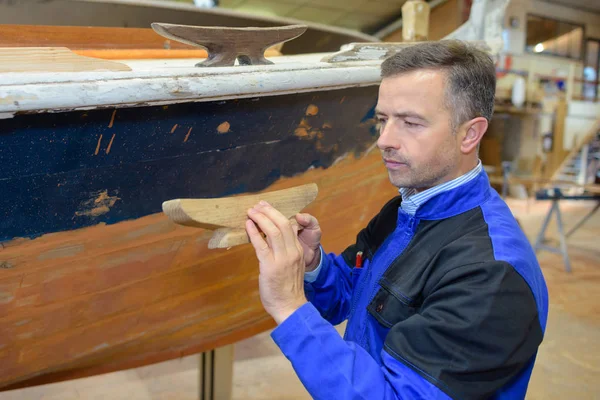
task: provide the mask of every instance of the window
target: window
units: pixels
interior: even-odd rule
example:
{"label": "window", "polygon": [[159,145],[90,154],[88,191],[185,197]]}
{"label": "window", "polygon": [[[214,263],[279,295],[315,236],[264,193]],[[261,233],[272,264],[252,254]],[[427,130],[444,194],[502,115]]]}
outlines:
{"label": "window", "polygon": [[571,23],[533,15],[527,15],[527,24],[526,51],[532,53],[553,55],[563,57],[580,60],[583,55],[583,35],[584,31],[583,26]]}

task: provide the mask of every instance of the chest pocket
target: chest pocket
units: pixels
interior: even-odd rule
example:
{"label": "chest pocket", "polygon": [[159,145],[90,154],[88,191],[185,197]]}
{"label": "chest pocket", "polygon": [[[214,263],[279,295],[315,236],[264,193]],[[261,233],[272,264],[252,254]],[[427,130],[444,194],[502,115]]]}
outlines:
{"label": "chest pocket", "polygon": [[405,298],[402,298],[401,294],[394,294],[389,289],[380,286],[375,296],[368,306],[367,309],[371,316],[386,328],[390,328],[394,325],[407,319],[417,313],[420,307],[409,299]]}

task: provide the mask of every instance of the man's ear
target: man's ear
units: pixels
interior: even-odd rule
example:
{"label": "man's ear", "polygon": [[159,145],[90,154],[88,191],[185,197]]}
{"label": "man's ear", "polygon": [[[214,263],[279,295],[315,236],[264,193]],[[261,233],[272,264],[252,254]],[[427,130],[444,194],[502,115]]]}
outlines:
{"label": "man's ear", "polygon": [[463,127],[466,131],[462,139],[461,146],[461,153],[468,154],[476,150],[484,134],[487,130],[488,126],[488,122],[486,118],[482,117],[477,117],[465,123]]}

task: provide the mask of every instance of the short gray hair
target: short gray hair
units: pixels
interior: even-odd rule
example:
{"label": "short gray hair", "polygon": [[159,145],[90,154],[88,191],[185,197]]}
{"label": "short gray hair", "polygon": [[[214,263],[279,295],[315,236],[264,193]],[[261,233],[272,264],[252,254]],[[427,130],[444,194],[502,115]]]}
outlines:
{"label": "short gray hair", "polygon": [[423,69],[440,70],[446,72],[445,106],[453,116],[451,124],[454,133],[462,123],[477,117],[484,117],[490,122],[493,114],[496,83],[496,74],[494,62],[488,54],[472,45],[456,40],[443,40],[435,42],[423,42],[403,49],[385,60],[381,66],[381,77],[384,78]]}

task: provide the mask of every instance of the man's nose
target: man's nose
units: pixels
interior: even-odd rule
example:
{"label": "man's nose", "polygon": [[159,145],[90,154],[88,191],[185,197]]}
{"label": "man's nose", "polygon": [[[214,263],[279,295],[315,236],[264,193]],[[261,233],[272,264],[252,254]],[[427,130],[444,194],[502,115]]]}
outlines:
{"label": "man's nose", "polygon": [[399,149],[399,143],[397,139],[393,133],[394,132],[393,123],[392,121],[387,121],[385,125],[382,126],[379,133],[379,137],[377,141],[377,145],[380,150],[390,149],[388,148]]}

